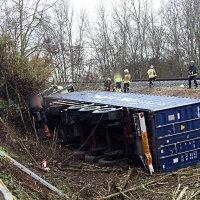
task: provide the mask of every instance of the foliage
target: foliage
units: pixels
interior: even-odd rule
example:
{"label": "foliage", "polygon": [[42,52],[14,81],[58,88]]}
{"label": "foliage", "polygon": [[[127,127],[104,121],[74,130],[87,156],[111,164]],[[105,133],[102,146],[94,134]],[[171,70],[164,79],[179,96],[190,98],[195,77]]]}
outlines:
{"label": "foliage", "polygon": [[39,54],[26,56],[21,54],[18,49],[16,43],[11,38],[8,34],[3,33],[0,37],[0,110],[1,116],[7,116],[11,120],[13,124],[19,126],[27,124],[30,122],[27,103],[29,98],[31,94],[36,94],[42,90],[46,87],[46,80],[49,76],[54,66],[54,62],[50,59],[45,56],[39,56]]}
{"label": "foliage", "polygon": [[6,101],[2,99],[0,99],[0,117],[2,117],[2,113],[4,113],[6,111],[12,110],[12,109],[16,107],[16,106],[13,101]]}
{"label": "foliage", "polygon": [[10,100],[19,101],[21,97],[27,99],[31,92],[36,93],[45,87],[45,81],[48,77],[53,67],[54,63],[45,56],[39,58],[39,55],[35,55],[31,57],[23,56],[18,52],[15,42],[11,39],[9,35],[3,34],[0,38],[0,94],[1,98],[5,100],[5,99]]}

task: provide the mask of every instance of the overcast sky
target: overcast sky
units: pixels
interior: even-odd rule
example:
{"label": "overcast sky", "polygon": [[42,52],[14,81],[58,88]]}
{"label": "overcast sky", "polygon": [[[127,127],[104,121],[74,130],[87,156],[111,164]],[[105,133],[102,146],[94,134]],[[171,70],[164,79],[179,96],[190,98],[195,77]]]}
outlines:
{"label": "overcast sky", "polygon": [[[73,5],[74,5],[74,7],[77,12],[82,8],[88,11],[90,15],[94,14],[95,12],[95,8],[100,2],[104,2],[102,3],[106,4],[106,8],[109,9],[111,7],[112,3],[112,2],[116,1],[120,2],[122,0],[69,0],[70,4]],[[153,7],[156,11],[158,9],[161,4],[163,0],[156,0],[152,0],[153,2]],[[168,1],[166,0],[164,0],[164,1]]]}

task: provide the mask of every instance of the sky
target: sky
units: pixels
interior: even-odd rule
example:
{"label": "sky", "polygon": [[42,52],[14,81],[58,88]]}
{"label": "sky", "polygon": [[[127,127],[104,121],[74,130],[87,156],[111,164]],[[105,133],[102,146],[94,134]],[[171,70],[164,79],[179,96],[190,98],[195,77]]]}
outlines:
{"label": "sky", "polygon": [[[74,5],[74,7],[77,12],[81,9],[84,9],[88,11],[90,15],[93,15],[95,13],[95,9],[100,2],[101,2],[106,5],[107,10],[108,9],[111,8],[112,2],[116,1],[120,2],[122,0],[69,0],[70,4]],[[153,6],[154,10],[157,10],[160,6],[163,1],[163,0],[152,0],[153,2]],[[165,1],[167,0],[164,0]]]}

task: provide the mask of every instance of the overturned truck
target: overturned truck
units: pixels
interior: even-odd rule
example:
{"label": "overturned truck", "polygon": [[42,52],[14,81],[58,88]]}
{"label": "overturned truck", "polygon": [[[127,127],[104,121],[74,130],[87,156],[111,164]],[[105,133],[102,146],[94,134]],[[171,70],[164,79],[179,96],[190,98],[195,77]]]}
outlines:
{"label": "overturned truck", "polygon": [[39,117],[34,114],[35,122],[49,127],[50,132],[57,131],[58,137],[67,143],[76,144],[76,148],[74,151],[74,156],[79,159],[83,159],[89,163],[98,163],[99,165],[108,167],[115,166],[143,166],[146,171],[151,174],[155,171],[170,171],[198,163],[200,160],[200,100],[196,99],[164,96],[155,96],[139,94],[130,94],[107,92],[91,91],[75,92],[69,93],[64,90],[48,96],[43,96],[42,101],[42,108],[36,109],[43,117]]}

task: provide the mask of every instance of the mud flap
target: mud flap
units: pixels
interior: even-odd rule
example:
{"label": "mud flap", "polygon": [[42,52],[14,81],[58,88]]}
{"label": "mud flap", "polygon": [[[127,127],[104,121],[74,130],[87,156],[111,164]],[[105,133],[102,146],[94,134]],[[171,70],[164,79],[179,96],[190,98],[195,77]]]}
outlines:
{"label": "mud flap", "polygon": [[[135,118],[136,119],[135,122],[137,128],[135,129],[138,131],[137,135],[142,138],[141,142],[143,147],[143,152],[144,156],[140,156],[140,160],[141,159],[143,164],[146,170],[147,168],[148,170],[148,171],[152,176],[152,174],[154,171],[153,165],[152,162],[152,158],[149,146],[148,136],[146,126],[144,113],[137,113],[138,118]],[[139,121],[139,125],[138,123]],[[138,122],[137,120],[138,119]]]}
{"label": "mud flap", "polygon": [[148,139],[147,132],[142,132],[142,141],[145,155],[147,160],[147,164],[150,174],[153,175],[151,174],[155,171],[154,170],[152,163],[152,157],[150,152]]}

